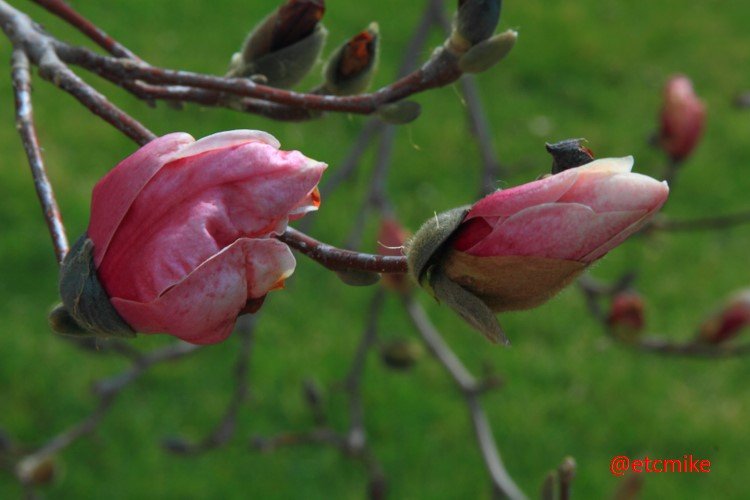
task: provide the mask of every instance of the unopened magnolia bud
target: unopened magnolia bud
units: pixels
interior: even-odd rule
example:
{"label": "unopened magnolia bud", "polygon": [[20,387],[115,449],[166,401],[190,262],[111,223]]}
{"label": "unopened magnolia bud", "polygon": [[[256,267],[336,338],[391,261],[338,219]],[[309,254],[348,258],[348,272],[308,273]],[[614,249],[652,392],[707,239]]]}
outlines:
{"label": "unopened magnolia bud", "polygon": [[592,151],[583,145],[585,139],[581,138],[564,140],[553,144],[545,144],[546,149],[553,158],[551,173],[556,174],[569,169],[581,166],[594,161],[594,156]]}
{"label": "unopened magnolia bud", "polygon": [[643,331],[645,326],[644,309],[644,303],[641,297],[637,293],[629,291],[619,293],[613,298],[607,318],[607,324],[611,330],[614,336],[622,340],[629,341],[633,341],[637,339]]}
{"label": "unopened magnolia bud", "polygon": [[[88,335],[122,337],[127,338],[136,336],[134,330],[125,322],[112,305],[108,295],[98,279],[94,262],[92,242],[85,233],[72,247],[61,264],[60,273],[59,290],[63,305],[55,308],[49,316],[50,325],[59,333],[74,335]],[[80,328],[76,330],[71,323],[72,319]]]}
{"label": "unopened magnolia bud", "polygon": [[364,92],[370,84],[376,70],[379,50],[379,31],[377,23],[371,23],[367,29],[357,34],[337,49],[329,59],[324,72],[325,81],[324,88],[326,93],[337,95],[352,95]]}
{"label": "unopened magnolia bud", "polygon": [[381,275],[379,273],[349,269],[341,271],[336,271],[336,274],[343,283],[352,286],[370,286],[379,282]]}
{"label": "unopened magnolia bud", "polygon": [[423,355],[423,349],[420,343],[408,339],[398,339],[386,343],[381,349],[381,359],[385,365],[392,369],[401,370],[406,370],[413,367]]}
{"label": "unopened magnolia bud", "polygon": [[447,212],[427,221],[407,246],[407,260],[410,272],[418,283],[432,292],[437,299],[454,309],[469,323],[493,341],[507,341],[492,313],[532,308],[542,304],[572,282],[589,266],[638,230],[661,208],[668,196],[668,186],[652,178],[631,172],[632,158],[599,160],[523,185],[490,194],[472,206]]}
{"label": "unopened magnolia bud", "polygon": [[233,55],[226,77],[244,77],[248,78],[263,75],[268,85],[281,88],[292,87],[308,74],[318,60],[328,32],[320,22],[325,9],[323,0],[289,0],[267,17],[250,33],[243,44],[241,51]]}
{"label": "unopened magnolia bud", "polygon": [[410,123],[420,116],[421,106],[417,103],[413,101],[400,101],[387,104],[381,106],[377,109],[377,113],[380,119],[389,124],[398,125]]}
{"label": "unopened magnolia bud", "polygon": [[454,25],[454,34],[459,36],[471,45],[475,45],[491,36],[495,30],[499,21],[502,3],[501,0],[459,0]]}
{"label": "unopened magnolia bud", "polygon": [[513,30],[508,30],[500,34],[496,35],[473,46],[459,59],[459,69],[466,73],[479,73],[485,71],[499,62],[507,56],[515,45],[519,34]]}
{"label": "unopened magnolia bud", "polygon": [[707,343],[718,344],[726,342],[736,337],[744,330],[750,327],[750,288],[739,292],[729,298],[721,309],[703,322],[700,327],[699,334],[699,338]]}

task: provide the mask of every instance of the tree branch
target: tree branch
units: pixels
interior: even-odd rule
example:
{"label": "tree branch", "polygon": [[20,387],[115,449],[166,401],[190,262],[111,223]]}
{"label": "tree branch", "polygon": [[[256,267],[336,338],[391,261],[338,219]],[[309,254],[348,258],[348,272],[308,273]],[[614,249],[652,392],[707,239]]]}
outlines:
{"label": "tree branch", "polygon": [[20,135],[32,174],[36,191],[52,241],[58,264],[62,262],[69,248],[67,237],[52,186],[47,176],[35,128],[32,103],[30,95],[31,89],[30,65],[27,55],[21,50],[17,48],[12,51],[12,77],[16,109],[16,127]]}
{"label": "tree branch", "polygon": [[478,388],[482,387],[468,371],[458,358],[447,345],[422,308],[411,296],[403,296],[404,305],[414,325],[432,354],[444,367],[456,384],[457,388],[465,398],[481,453],[494,487],[510,499],[524,499],[525,496],[512,479],[505,468],[495,442],[491,427],[484,411],[479,401],[480,392]]}

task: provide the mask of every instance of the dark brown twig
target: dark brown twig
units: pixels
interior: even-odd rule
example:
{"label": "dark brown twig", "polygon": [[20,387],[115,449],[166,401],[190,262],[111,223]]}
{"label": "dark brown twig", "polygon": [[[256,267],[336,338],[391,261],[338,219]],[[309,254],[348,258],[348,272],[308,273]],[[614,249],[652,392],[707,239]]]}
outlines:
{"label": "dark brown twig", "polygon": [[382,105],[401,100],[414,94],[430,89],[445,86],[457,80],[462,74],[457,65],[458,57],[448,50],[441,50],[419,69],[391,84],[372,93],[353,96],[332,96],[283,90],[259,84],[245,78],[227,78],[185,71],[162,68],[135,61],[102,56],[82,47],[75,47],[59,41],[54,41],[56,52],[65,63],[75,64],[115,81],[140,80],[155,84],[184,86],[221,92],[230,95],[260,99],[303,109],[368,114],[374,113]]}
{"label": "dark brown twig", "polygon": [[115,57],[121,57],[140,60],[135,54],[111,37],[100,28],[92,23],[61,0],[31,0],[59,17],[67,22]]}
{"label": "dark brown twig", "polygon": [[65,230],[52,186],[47,176],[35,129],[32,104],[30,95],[31,91],[30,66],[28,58],[22,50],[14,49],[12,59],[12,72],[16,109],[16,126],[21,137],[31,170],[37,195],[39,199],[47,226],[52,239],[53,246],[58,263],[61,263],[68,250],[69,246]]}
{"label": "dark brown twig", "polygon": [[377,273],[406,273],[408,269],[405,257],[385,256],[356,252],[337,248],[319,241],[293,228],[288,228],[285,233],[276,237],[281,241],[332,271],[339,271],[356,270]]}

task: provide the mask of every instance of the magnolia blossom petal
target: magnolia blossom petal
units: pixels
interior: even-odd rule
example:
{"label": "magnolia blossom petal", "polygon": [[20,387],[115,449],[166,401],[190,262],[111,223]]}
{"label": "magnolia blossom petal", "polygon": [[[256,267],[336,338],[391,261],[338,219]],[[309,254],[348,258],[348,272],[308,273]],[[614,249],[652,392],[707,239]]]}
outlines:
{"label": "magnolia blossom petal", "polygon": [[582,173],[577,183],[556,202],[571,202],[583,204],[600,213],[611,211],[638,210],[651,210],[656,206],[661,206],[665,200],[668,193],[666,184],[644,175],[635,173],[604,175],[597,173],[589,175]]}
{"label": "magnolia blossom petal", "polygon": [[295,266],[294,256],[286,245],[274,239],[254,239],[242,238],[210,258],[182,280],[153,301],[144,303],[116,297],[111,300],[118,312],[135,330],[147,333],[169,333],[191,343],[206,344],[219,342],[230,335],[238,315],[250,299],[260,298],[292,274]]}
{"label": "magnolia blossom petal", "polygon": [[103,178],[99,181],[93,190],[91,208],[91,217],[87,234],[95,243],[95,265],[99,265],[103,258],[114,234],[135,199],[143,188],[165,163],[175,156],[180,150],[193,142],[193,137],[185,133],[173,133],[153,140],[122,161]]}
{"label": "magnolia blossom petal", "polygon": [[578,169],[573,169],[529,183],[492,193],[476,203],[464,219],[469,220],[477,217],[490,218],[507,217],[523,209],[545,203],[554,202],[566,193],[575,183],[578,177]]}
{"label": "magnolia blossom petal", "polygon": [[216,252],[241,237],[262,237],[283,231],[286,226],[287,214],[293,213],[301,200],[307,200],[327,165],[309,159],[298,152],[279,151],[267,144],[252,141],[233,148],[209,151],[198,156],[176,160],[165,166],[142,191],[119,228],[109,251],[98,272],[110,296],[141,301],[150,301],[181,279]]}
{"label": "magnolia blossom petal", "polygon": [[629,211],[598,214],[584,205],[571,203],[559,204],[550,203],[528,208],[510,217],[496,226],[492,233],[470,248],[467,253],[478,256],[515,255],[574,260],[579,260],[587,254],[592,246],[598,247],[603,242],[609,240],[629,226],[634,219],[639,219],[646,214],[645,210],[635,212]]}

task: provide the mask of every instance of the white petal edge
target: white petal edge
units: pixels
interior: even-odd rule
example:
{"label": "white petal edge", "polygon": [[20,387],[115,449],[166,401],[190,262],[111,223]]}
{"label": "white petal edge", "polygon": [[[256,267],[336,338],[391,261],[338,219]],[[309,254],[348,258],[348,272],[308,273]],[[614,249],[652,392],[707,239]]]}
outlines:
{"label": "white petal edge", "polygon": [[600,172],[623,173],[631,172],[634,164],[634,158],[633,155],[619,158],[607,158],[599,159],[577,168],[583,171],[595,171]]}
{"label": "white petal edge", "polygon": [[175,155],[171,157],[171,161],[190,156],[196,155],[213,150],[231,147],[252,142],[260,142],[271,146],[276,149],[280,149],[280,143],[275,137],[268,133],[263,131],[246,129],[238,129],[216,133],[202,138],[184,147]]}

